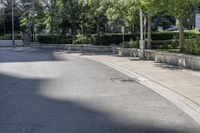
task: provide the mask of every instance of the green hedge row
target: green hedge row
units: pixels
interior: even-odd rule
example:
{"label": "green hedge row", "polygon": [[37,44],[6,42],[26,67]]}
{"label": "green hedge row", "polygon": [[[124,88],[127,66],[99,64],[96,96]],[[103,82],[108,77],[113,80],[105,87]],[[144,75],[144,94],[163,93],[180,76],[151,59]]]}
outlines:
{"label": "green hedge row", "polygon": [[[179,41],[174,39],[175,40],[160,40],[152,41],[152,49],[178,49],[179,43]],[[187,54],[191,54],[200,55],[200,38],[195,38],[197,39],[186,39],[185,44],[185,51],[183,51]],[[128,42],[125,42],[125,44],[123,46],[127,48],[139,48],[139,42],[137,41],[132,41]]]}
{"label": "green hedge row", "polygon": [[[122,43],[123,41],[123,35],[121,33],[117,34],[116,33],[114,34],[104,34],[100,36],[96,35],[87,36],[89,37],[92,44],[97,45],[108,45],[115,44],[117,45]],[[153,41],[166,40],[177,40],[179,37],[179,33],[177,32],[153,32],[152,35],[152,39]],[[127,42],[131,40],[135,40],[133,41],[139,40],[139,34],[125,34],[124,37],[125,42]],[[200,33],[191,31],[189,32],[185,32],[185,39],[199,38],[200,37]]]}
{"label": "green hedge row", "polygon": [[39,43],[44,44],[52,44],[50,43],[59,44],[72,44],[72,37],[61,36],[59,35],[55,35],[54,34],[53,39],[51,35],[38,35],[37,38],[39,42]]}
{"label": "green hedge row", "polygon": [[[0,36],[0,40],[11,40],[12,39],[12,35],[11,34],[8,34]],[[22,35],[20,34],[15,34],[15,39],[18,40],[22,40]]]}
{"label": "green hedge row", "polygon": [[[153,41],[151,42],[152,48],[153,49],[174,49],[178,48],[179,42],[180,41],[176,40],[172,39],[174,40],[159,40]],[[121,44],[123,47],[130,48],[139,48],[139,41],[134,41],[130,40],[132,41],[126,42],[123,44],[125,45]]]}
{"label": "green hedge row", "polygon": [[[86,44],[101,45],[108,46],[113,44],[116,45],[122,45],[123,39],[123,37],[121,33],[115,34],[117,33],[113,34],[104,34],[100,36],[96,34],[85,36],[81,35],[77,35],[75,38],[74,43],[77,44]],[[178,48],[178,43],[179,45],[178,38],[178,32],[160,32],[158,33],[152,33],[152,49],[174,49]],[[196,38],[200,38],[200,33],[194,32],[185,32],[186,44],[187,44],[185,48],[189,50],[185,52],[192,53],[199,53],[193,48],[199,47],[195,45],[197,44],[200,44],[198,41],[198,39],[193,39]],[[124,47],[133,48],[139,48],[139,34],[125,34],[124,38],[125,42]],[[55,35],[53,38],[53,43],[58,44],[72,44],[72,37],[70,37]],[[52,40],[50,35],[38,35],[38,41],[41,43],[52,43]]]}

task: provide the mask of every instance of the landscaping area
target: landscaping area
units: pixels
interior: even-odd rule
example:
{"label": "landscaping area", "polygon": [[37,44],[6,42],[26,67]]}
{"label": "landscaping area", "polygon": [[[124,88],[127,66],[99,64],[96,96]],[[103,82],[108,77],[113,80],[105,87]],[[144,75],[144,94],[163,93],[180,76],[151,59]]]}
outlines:
{"label": "landscaping area", "polygon": [[[30,42],[37,42],[41,44],[76,44],[83,45],[106,46],[118,46],[124,48],[139,48],[139,42],[141,38],[141,23],[140,25],[141,18],[140,13],[142,12],[143,25],[142,26],[143,36],[145,43],[145,48],[159,51],[176,52],[189,54],[200,55],[200,33],[195,18],[200,9],[200,2],[197,0],[187,1],[183,4],[181,0],[179,0],[173,3],[162,0],[139,0],[135,1],[127,0],[120,1],[112,0],[109,1],[105,0],[88,0],[90,1],[80,0],[67,1],[61,0],[37,0],[30,2],[21,0],[13,3],[14,11],[15,15],[14,16],[15,40],[24,40],[25,36],[28,36]],[[0,21],[0,40],[12,40],[12,34],[11,36],[12,29],[11,2],[7,1],[1,2],[0,11],[0,17],[2,18]]]}

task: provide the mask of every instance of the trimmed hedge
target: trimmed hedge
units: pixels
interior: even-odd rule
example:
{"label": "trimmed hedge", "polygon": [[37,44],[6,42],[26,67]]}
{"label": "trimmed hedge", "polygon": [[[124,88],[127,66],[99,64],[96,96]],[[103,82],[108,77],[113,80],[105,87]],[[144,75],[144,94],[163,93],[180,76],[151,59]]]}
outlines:
{"label": "trimmed hedge", "polygon": [[[101,45],[108,46],[113,44],[117,45],[121,45],[123,42],[123,35],[120,33],[115,33],[111,34],[104,34],[100,35],[100,36],[96,34],[84,36],[82,35],[77,35],[75,38],[74,43],[77,44],[86,44]],[[155,49],[163,49],[174,48],[178,48],[178,39],[179,33],[177,32],[153,32],[152,35],[152,48]],[[137,33],[133,34],[125,34],[124,37],[125,43],[125,47],[138,47],[138,44],[133,41],[139,41],[139,34]],[[53,38],[53,43],[58,44],[72,44],[72,37],[70,37],[55,35]],[[52,43],[51,35],[38,35],[38,41],[41,43],[48,43],[46,44]],[[200,38],[200,33],[191,31],[186,31],[185,34],[185,38],[187,39]]]}
{"label": "trimmed hedge", "polygon": [[53,41],[51,35],[38,35],[37,38],[39,42],[39,43],[48,44],[54,43],[57,44],[72,44],[72,37],[68,37],[64,36],[56,35],[53,36]]}
{"label": "trimmed hedge", "polygon": [[[153,49],[174,49],[178,48],[179,42],[178,40],[155,40],[157,41],[153,41],[151,42],[152,48]],[[123,47],[130,48],[139,48],[139,41],[134,41],[130,40],[132,41],[126,42],[125,43]]]}
{"label": "trimmed hedge", "polygon": [[[107,46],[113,44],[119,45],[119,44],[123,43],[123,36],[120,32],[119,34],[115,33],[116,34],[104,34],[100,36],[96,34],[89,36],[90,38],[91,43],[94,45],[103,45]],[[139,34],[125,34],[124,37],[124,41],[127,42],[131,40],[139,40],[136,38],[139,38]]]}
{"label": "trimmed hedge", "polygon": [[[123,43],[123,35],[120,33],[115,33],[113,34],[104,34],[100,36],[99,36],[95,34],[87,37],[91,38],[90,39],[92,44],[95,45],[109,45],[114,44],[118,45],[122,43]],[[157,41],[164,40],[162,41],[173,40],[177,40],[179,37],[179,33],[177,32],[153,32],[152,35],[152,39],[153,41]],[[139,40],[139,37],[140,35],[136,33],[137,34],[125,34],[124,37],[125,42],[129,42],[131,40],[135,40],[133,41]],[[187,31],[186,33],[185,31],[185,39],[199,38],[200,37],[200,33],[191,31]],[[173,41],[172,42],[173,44]]]}
{"label": "trimmed hedge", "polygon": [[157,41],[152,41],[151,45],[152,49],[174,49],[178,48],[179,44],[179,41],[177,40],[155,40]]}
{"label": "trimmed hedge", "polygon": [[[12,35],[10,34],[5,34],[7,35],[0,36],[0,40],[11,40],[12,39]],[[15,34],[15,39],[18,40],[22,40],[22,35],[20,34]]]}

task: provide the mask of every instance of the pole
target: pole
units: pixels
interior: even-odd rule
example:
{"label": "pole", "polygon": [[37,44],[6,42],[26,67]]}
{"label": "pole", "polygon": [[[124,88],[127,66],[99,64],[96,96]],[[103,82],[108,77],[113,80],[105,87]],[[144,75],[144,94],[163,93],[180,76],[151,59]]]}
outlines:
{"label": "pole", "polygon": [[143,28],[143,14],[141,8],[140,10],[140,58],[141,60],[144,59],[144,50],[145,48],[144,43],[145,45],[144,41]]}
{"label": "pole", "polygon": [[15,29],[14,24],[14,2],[15,1],[11,0],[12,12],[12,46],[15,47],[15,30],[14,27]]}
{"label": "pole", "polygon": [[145,16],[144,21],[144,40],[146,40],[146,36],[147,26],[147,20]]}
{"label": "pole", "polygon": [[122,27],[121,31],[122,29],[123,39],[123,45],[124,47],[125,40],[124,36],[125,32],[125,27]]}

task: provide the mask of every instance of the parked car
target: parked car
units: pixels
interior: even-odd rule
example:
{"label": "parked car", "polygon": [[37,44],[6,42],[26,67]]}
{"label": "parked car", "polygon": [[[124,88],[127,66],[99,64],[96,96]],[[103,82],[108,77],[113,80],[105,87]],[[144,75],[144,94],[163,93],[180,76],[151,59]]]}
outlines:
{"label": "parked car", "polygon": [[179,27],[174,25],[172,25],[167,29],[165,30],[170,31],[174,31],[179,30]]}

